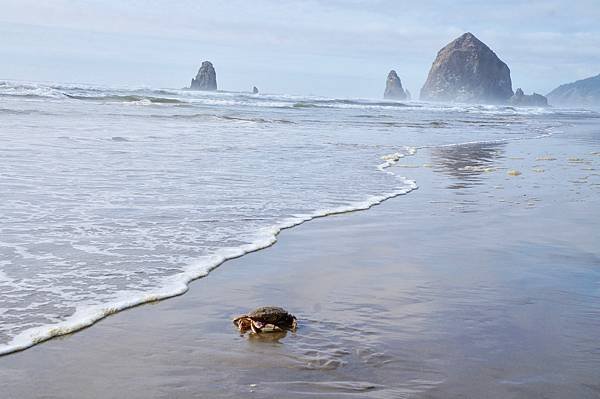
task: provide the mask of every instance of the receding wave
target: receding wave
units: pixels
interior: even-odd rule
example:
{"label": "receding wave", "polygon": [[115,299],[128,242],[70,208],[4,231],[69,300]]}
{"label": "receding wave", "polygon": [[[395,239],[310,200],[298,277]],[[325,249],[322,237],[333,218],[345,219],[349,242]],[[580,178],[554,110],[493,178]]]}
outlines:
{"label": "receding wave", "polygon": [[48,113],[43,111],[32,109],[12,109],[0,108],[0,115],[32,115],[34,114],[41,115],[50,114]]}
{"label": "receding wave", "polygon": [[202,120],[221,120],[245,123],[243,122],[262,124],[274,124],[278,123],[283,124],[295,124],[296,122],[287,119],[279,118],[270,119],[266,118],[223,115],[208,113],[194,113],[192,114],[171,114],[167,115],[163,114],[154,114],[150,115],[151,118],[164,119],[172,119],[195,120],[195,119]]}
{"label": "receding wave", "polygon": [[311,213],[297,215],[284,219],[272,226],[261,228],[257,239],[250,243],[231,248],[225,248],[208,257],[205,261],[190,265],[186,270],[181,273],[167,277],[163,286],[155,292],[139,293],[135,296],[124,297],[119,300],[109,303],[77,308],[73,315],[58,323],[31,328],[18,334],[8,343],[0,346],[0,356],[24,350],[58,336],[69,334],[87,327],[108,316],[123,310],[144,304],[161,300],[184,294],[188,290],[190,281],[207,276],[210,272],[226,261],[269,247],[277,242],[277,237],[282,230],[289,229],[314,219],[346,213],[367,210],[389,199],[409,193],[418,188],[416,182],[399,176],[387,169],[392,166],[400,159],[406,155],[412,155],[417,151],[412,148],[407,148],[407,154],[397,153],[381,156],[385,162],[377,166],[378,171],[395,176],[401,184],[390,192],[378,195],[370,195],[366,199],[333,208],[320,209]]}
{"label": "receding wave", "polygon": [[142,96],[136,95],[114,95],[92,96],[85,96],[77,95],[65,94],[65,96],[71,99],[87,101],[97,101],[120,102],[142,102],[147,101],[151,103],[162,104],[182,104],[186,102],[176,99],[172,98],[160,97]]}
{"label": "receding wave", "polygon": [[290,124],[294,124],[295,122],[289,120],[283,119],[276,119],[254,118],[248,118],[233,116],[222,115],[216,117],[224,120],[239,121],[244,122],[267,123],[277,123]]}
{"label": "receding wave", "polygon": [[402,108],[419,106],[412,104],[408,104],[397,102],[386,102],[364,101],[341,99],[327,99],[323,100],[317,99],[316,100],[295,102],[292,106],[294,108],[334,108],[338,107],[343,108],[385,108]]}

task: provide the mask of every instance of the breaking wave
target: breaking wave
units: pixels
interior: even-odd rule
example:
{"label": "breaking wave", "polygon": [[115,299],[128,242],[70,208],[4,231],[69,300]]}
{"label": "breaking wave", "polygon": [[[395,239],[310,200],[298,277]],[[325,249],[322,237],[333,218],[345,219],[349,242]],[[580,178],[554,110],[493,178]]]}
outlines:
{"label": "breaking wave", "polygon": [[144,102],[144,101],[155,104],[182,104],[186,102],[176,99],[172,98],[160,97],[142,96],[136,95],[114,95],[92,96],[85,96],[65,94],[65,96],[71,99],[87,101],[99,101],[122,102]]}

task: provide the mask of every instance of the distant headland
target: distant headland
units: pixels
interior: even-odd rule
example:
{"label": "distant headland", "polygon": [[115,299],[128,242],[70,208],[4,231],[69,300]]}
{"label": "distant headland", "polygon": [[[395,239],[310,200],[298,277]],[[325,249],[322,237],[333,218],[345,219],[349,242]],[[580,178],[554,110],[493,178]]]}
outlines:
{"label": "distant headland", "polygon": [[600,73],[599,75],[577,81],[572,83],[564,84],[551,91],[547,96],[553,104],[564,106],[596,106],[600,105]]}

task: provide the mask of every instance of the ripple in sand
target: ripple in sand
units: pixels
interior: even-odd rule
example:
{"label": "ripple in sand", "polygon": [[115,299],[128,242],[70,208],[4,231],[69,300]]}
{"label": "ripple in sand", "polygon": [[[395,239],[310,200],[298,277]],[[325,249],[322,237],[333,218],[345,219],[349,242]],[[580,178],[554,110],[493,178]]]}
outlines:
{"label": "ripple in sand", "polygon": [[458,169],[464,171],[481,172],[485,172],[487,173],[492,172],[497,170],[497,168],[495,167],[491,167],[480,165],[468,165],[466,166]]}
{"label": "ripple in sand", "polygon": [[588,183],[587,177],[583,177],[574,180],[570,180],[571,183],[578,184],[584,184]]}
{"label": "ripple in sand", "polygon": [[291,381],[286,382],[263,384],[264,385],[286,385],[288,391],[292,391],[306,393],[313,392],[332,393],[330,392],[349,393],[362,392],[384,388],[383,385],[373,383],[365,381],[325,381],[321,382],[303,381]]}
{"label": "ripple in sand", "polygon": [[557,159],[549,155],[544,155],[537,158],[536,157],[536,161],[553,161]]}
{"label": "ripple in sand", "polygon": [[520,171],[516,170],[510,170],[506,173],[510,176],[518,176],[522,174]]}
{"label": "ripple in sand", "polygon": [[395,165],[396,167],[405,168],[418,168],[421,166],[419,165],[402,164],[399,164]]}

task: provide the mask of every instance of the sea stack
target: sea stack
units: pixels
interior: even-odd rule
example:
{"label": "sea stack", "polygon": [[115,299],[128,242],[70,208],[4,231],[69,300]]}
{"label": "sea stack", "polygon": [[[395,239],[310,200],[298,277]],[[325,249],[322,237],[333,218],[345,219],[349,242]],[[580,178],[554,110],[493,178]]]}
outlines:
{"label": "sea stack", "polygon": [[190,89],[195,90],[212,91],[216,91],[217,89],[216,73],[212,63],[208,61],[204,61],[201,66],[195,78],[193,78],[191,82]]}
{"label": "sea stack", "polygon": [[252,93],[254,94],[258,94],[259,92],[258,88],[255,86],[253,86],[253,88]]}
{"label": "sea stack", "polygon": [[391,70],[388,75],[386,82],[386,85],[384,93],[384,99],[405,100],[407,96],[402,86],[402,83],[395,70]]}
{"label": "sea stack", "polygon": [[575,107],[580,106],[600,106],[600,73],[599,75],[567,84],[563,84],[547,94],[548,99],[553,105],[560,106],[571,106]]}
{"label": "sea stack", "polygon": [[509,68],[491,49],[469,32],[451,42],[439,51],[420,94],[420,99],[428,101],[467,102],[476,103],[505,103],[513,96],[512,85]]}
{"label": "sea stack", "polygon": [[542,95],[535,93],[531,95],[525,95],[522,89],[518,88],[513,96],[509,100],[509,104],[517,106],[548,107],[548,102],[547,98]]}

